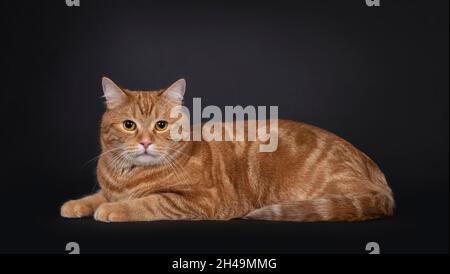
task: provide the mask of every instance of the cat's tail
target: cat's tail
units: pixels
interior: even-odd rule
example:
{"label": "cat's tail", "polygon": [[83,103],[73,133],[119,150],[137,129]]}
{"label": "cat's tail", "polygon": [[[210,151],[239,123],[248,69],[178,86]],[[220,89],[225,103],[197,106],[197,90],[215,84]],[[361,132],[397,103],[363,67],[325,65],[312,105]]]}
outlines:
{"label": "cat's tail", "polygon": [[266,206],[255,210],[248,213],[244,218],[249,219],[275,220],[284,221],[302,221],[306,222],[321,221],[360,221],[378,218],[392,215],[394,208],[394,200],[390,192],[385,193],[375,192],[349,196],[330,196],[318,199],[288,202]]}

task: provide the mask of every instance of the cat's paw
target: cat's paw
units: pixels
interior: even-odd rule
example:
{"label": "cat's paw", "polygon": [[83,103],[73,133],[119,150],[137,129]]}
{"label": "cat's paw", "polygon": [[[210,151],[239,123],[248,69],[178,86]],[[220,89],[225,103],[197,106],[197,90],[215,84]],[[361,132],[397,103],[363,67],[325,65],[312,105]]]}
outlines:
{"label": "cat's paw", "polygon": [[69,218],[79,218],[89,216],[93,214],[94,210],[92,207],[85,203],[81,201],[77,200],[73,200],[66,202],[61,208],[60,213],[62,217]]}
{"label": "cat's paw", "polygon": [[107,222],[123,222],[130,221],[128,214],[127,206],[121,203],[107,203],[100,205],[97,209],[94,214],[94,219],[98,221]]}

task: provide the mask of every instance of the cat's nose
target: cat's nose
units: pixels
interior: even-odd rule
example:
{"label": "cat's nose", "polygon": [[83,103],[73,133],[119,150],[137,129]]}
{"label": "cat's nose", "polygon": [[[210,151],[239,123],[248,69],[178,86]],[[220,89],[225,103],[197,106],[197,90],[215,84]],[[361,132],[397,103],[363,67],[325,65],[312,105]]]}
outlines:
{"label": "cat's nose", "polygon": [[145,148],[143,149],[147,149],[151,144],[151,142],[147,140],[144,140],[139,143]]}

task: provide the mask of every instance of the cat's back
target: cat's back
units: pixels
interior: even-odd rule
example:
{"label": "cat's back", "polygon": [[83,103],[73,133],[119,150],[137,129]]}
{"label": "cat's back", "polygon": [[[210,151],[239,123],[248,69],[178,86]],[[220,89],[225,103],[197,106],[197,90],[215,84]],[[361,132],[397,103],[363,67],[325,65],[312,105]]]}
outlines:
{"label": "cat's back", "polygon": [[[313,125],[297,121],[280,119],[276,120],[254,121],[243,121],[246,139],[242,141],[223,141],[201,142],[206,149],[201,149],[202,153],[213,156],[207,162],[217,158],[228,163],[234,162],[247,163],[251,166],[263,170],[282,170],[286,174],[301,171],[306,176],[310,175],[309,171],[313,170],[318,173],[325,173],[329,170],[352,169],[355,173],[365,173],[369,177],[368,170],[370,169],[377,173],[381,173],[375,163],[365,154],[348,142],[335,134]],[[258,132],[256,140],[252,141],[248,140],[251,130],[255,125]],[[229,123],[222,123],[222,128],[226,135],[233,131]],[[267,138],[263,140],[259,137],[261,126]],[[271,147],[269,151],[262,149],[270,143]],[[235,127],[237,122],[233,122]]]}
{"label": "cat's back", "polygon": [[292,149],[299,153],[301,157],[306,158],[311,157],[317,161],[324,160],[336,161],[336,164],[344,162],[352,163],[354,165],[361,164],[365,166],[369,165],[374,168],[378,166],[364,153],[357,148],[352,144],[335,134],[319,127],[309,124],[301,122],[289,120],[279,120],[278,130],[279,138],[279,149]]}
{"label": "cat's back", "polygon": [[371,185],[377,185],[383,188],[387,187],[387,182],[383,173],[379,167],[371,158],[347,141],[333,133],[323,129],[306,123],[288,120],[279,120],[279,144],[278,149],[282,155],[290,155],[280,157],[284,163],[295,163],[300,172],[296,175],[303,177],[306,180],[325,180],[330,177],[341,177],[347,180],[359,180],[367,183]]}

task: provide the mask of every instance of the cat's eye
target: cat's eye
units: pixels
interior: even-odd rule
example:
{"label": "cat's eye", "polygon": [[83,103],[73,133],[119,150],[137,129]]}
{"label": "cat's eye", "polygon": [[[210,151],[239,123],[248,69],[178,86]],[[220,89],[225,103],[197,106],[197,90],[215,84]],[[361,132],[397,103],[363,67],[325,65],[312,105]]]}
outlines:
{"label": "cat's eye", "polygon": [[168,125],[168,122],[162,120],[157,122],[156,121],[155,128],[155,129],[159,131],[163,131],[163,130],[167,129]]}
{"label": "cat's eye", "polygon": [[136,123],[130,120],[127,120],[123,122],[123,126],[125,130],[130,131],[134,131],[136,128]]}

